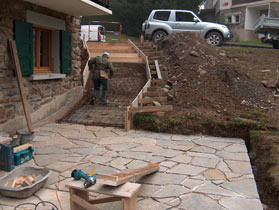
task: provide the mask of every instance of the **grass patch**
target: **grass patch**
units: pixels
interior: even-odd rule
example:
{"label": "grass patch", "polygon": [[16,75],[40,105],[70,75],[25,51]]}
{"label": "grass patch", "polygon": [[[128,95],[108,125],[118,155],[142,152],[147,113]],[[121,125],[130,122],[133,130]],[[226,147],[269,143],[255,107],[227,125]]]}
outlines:
{"label": "grass patch", "polygon": [[247,41],[237,41],[231,42],[233,41],[229,42],[226,43],[230,44],[240,44],[254,46],[258,46],[269,47],[273,46],[271,44],[263,43],[262,44],[261,40],[251,40]]}

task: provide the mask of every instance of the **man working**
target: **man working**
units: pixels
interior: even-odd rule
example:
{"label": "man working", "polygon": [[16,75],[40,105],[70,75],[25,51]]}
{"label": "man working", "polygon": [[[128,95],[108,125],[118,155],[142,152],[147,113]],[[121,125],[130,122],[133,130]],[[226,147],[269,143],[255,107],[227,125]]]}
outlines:
{"label": "man working", "polygon": [[[102,56],[98,56],[89,60],[89,64],[88,62],[90,72],[91,71],[93,71],[93,75],[94,89],[91,104],[94,104],[99,95],[100,86],[102,83],[103,89],[103,91],[101,99],[101,104],[106,105],[107,101],[108,81],[108,79],[112,77],[113,76],[114,68],[112,64],[108,59],[109,59],[109,54],[108,52],[104,52]],[[94,67],[95,64],[95,69]]]}

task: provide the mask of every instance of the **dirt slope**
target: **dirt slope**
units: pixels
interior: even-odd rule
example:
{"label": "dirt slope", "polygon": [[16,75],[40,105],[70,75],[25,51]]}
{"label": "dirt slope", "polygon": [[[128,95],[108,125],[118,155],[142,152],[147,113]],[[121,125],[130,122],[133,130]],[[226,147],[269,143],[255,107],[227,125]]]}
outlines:
{"label": "dirt slope", "polygon": [[169,68],[169,83],[172,87],[169,93],[174,96],[173,101],[177,111],[189,111],[208,116],[232,118],[241,117],[247,118],[241,115],[251,109],[259,109],[265,112],[273,107],[274,100],[270,91],[261,84],[240,71],[234,60],[227,57],[226,53],[219,48],[209,45],[205,40],[195,33],[179,33],[170,35],[163,40],[158,45],[158,50],[162,50],[164,57],[164,64]]}

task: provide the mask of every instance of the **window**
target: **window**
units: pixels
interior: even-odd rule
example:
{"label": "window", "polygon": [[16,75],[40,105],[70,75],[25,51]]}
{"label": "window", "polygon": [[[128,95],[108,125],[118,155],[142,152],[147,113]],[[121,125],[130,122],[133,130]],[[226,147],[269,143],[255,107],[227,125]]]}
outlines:
{"label": "window", "polygon": [[234,14],[226,16],[225,21],[227,24],[236,24],[240,23],[240,14]]}
{"label": "window", "polygon": [[176,12],[176,21],[187,22],[194,22],[193,18],[194,18],[193,14],[192,13],[184,12]]}
{"label": "window", "polygon": [[165,21],[168,21],[169,20],[170,12],[171,11],[159,11],[155,12],[153,19]]}
{"label": "window", "polygon": [[[72,71],[72,36],[71,32],[63,30],[53,30],[42,28],[37,27],[38,24],[35,26],[31,23],[19,21],[14,21],[14,38],[16,42],[22,75],[25,76],[33,76],[38,78],[44,75],[54,75],[49,73],[55,73],[70,74]],[[50,76],[48,79],[56,79]],[[61,76],[56,78],[62,78]]]}
{"label": "window", "polygon": [[52,71],[52,31],[47,29],[39,28],[35,27],[33,31],[33,44],[34,48],[33,55],[33,59],[34,73],[37,74],[42,74],[51,73]]}

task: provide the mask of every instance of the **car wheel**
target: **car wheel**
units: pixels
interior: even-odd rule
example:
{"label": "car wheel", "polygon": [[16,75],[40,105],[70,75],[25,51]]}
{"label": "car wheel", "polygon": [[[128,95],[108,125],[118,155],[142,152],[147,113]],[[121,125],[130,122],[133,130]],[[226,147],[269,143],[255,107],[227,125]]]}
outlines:
{"label": "car wheel", "polygon": [[206,36],[206,38],[207,42],[212,45],[217,46],[221,46],[223,43],[223,39],[222,35],[218,32],[212,32],[210,33]]}
{"label": "car wheel", "polygon": [[154,33],[152,37],[152,41],[155,43],[156,43],[160,40],[164,38],[166,35],[167,37],[167,33],[163,31],[158,31]]}

